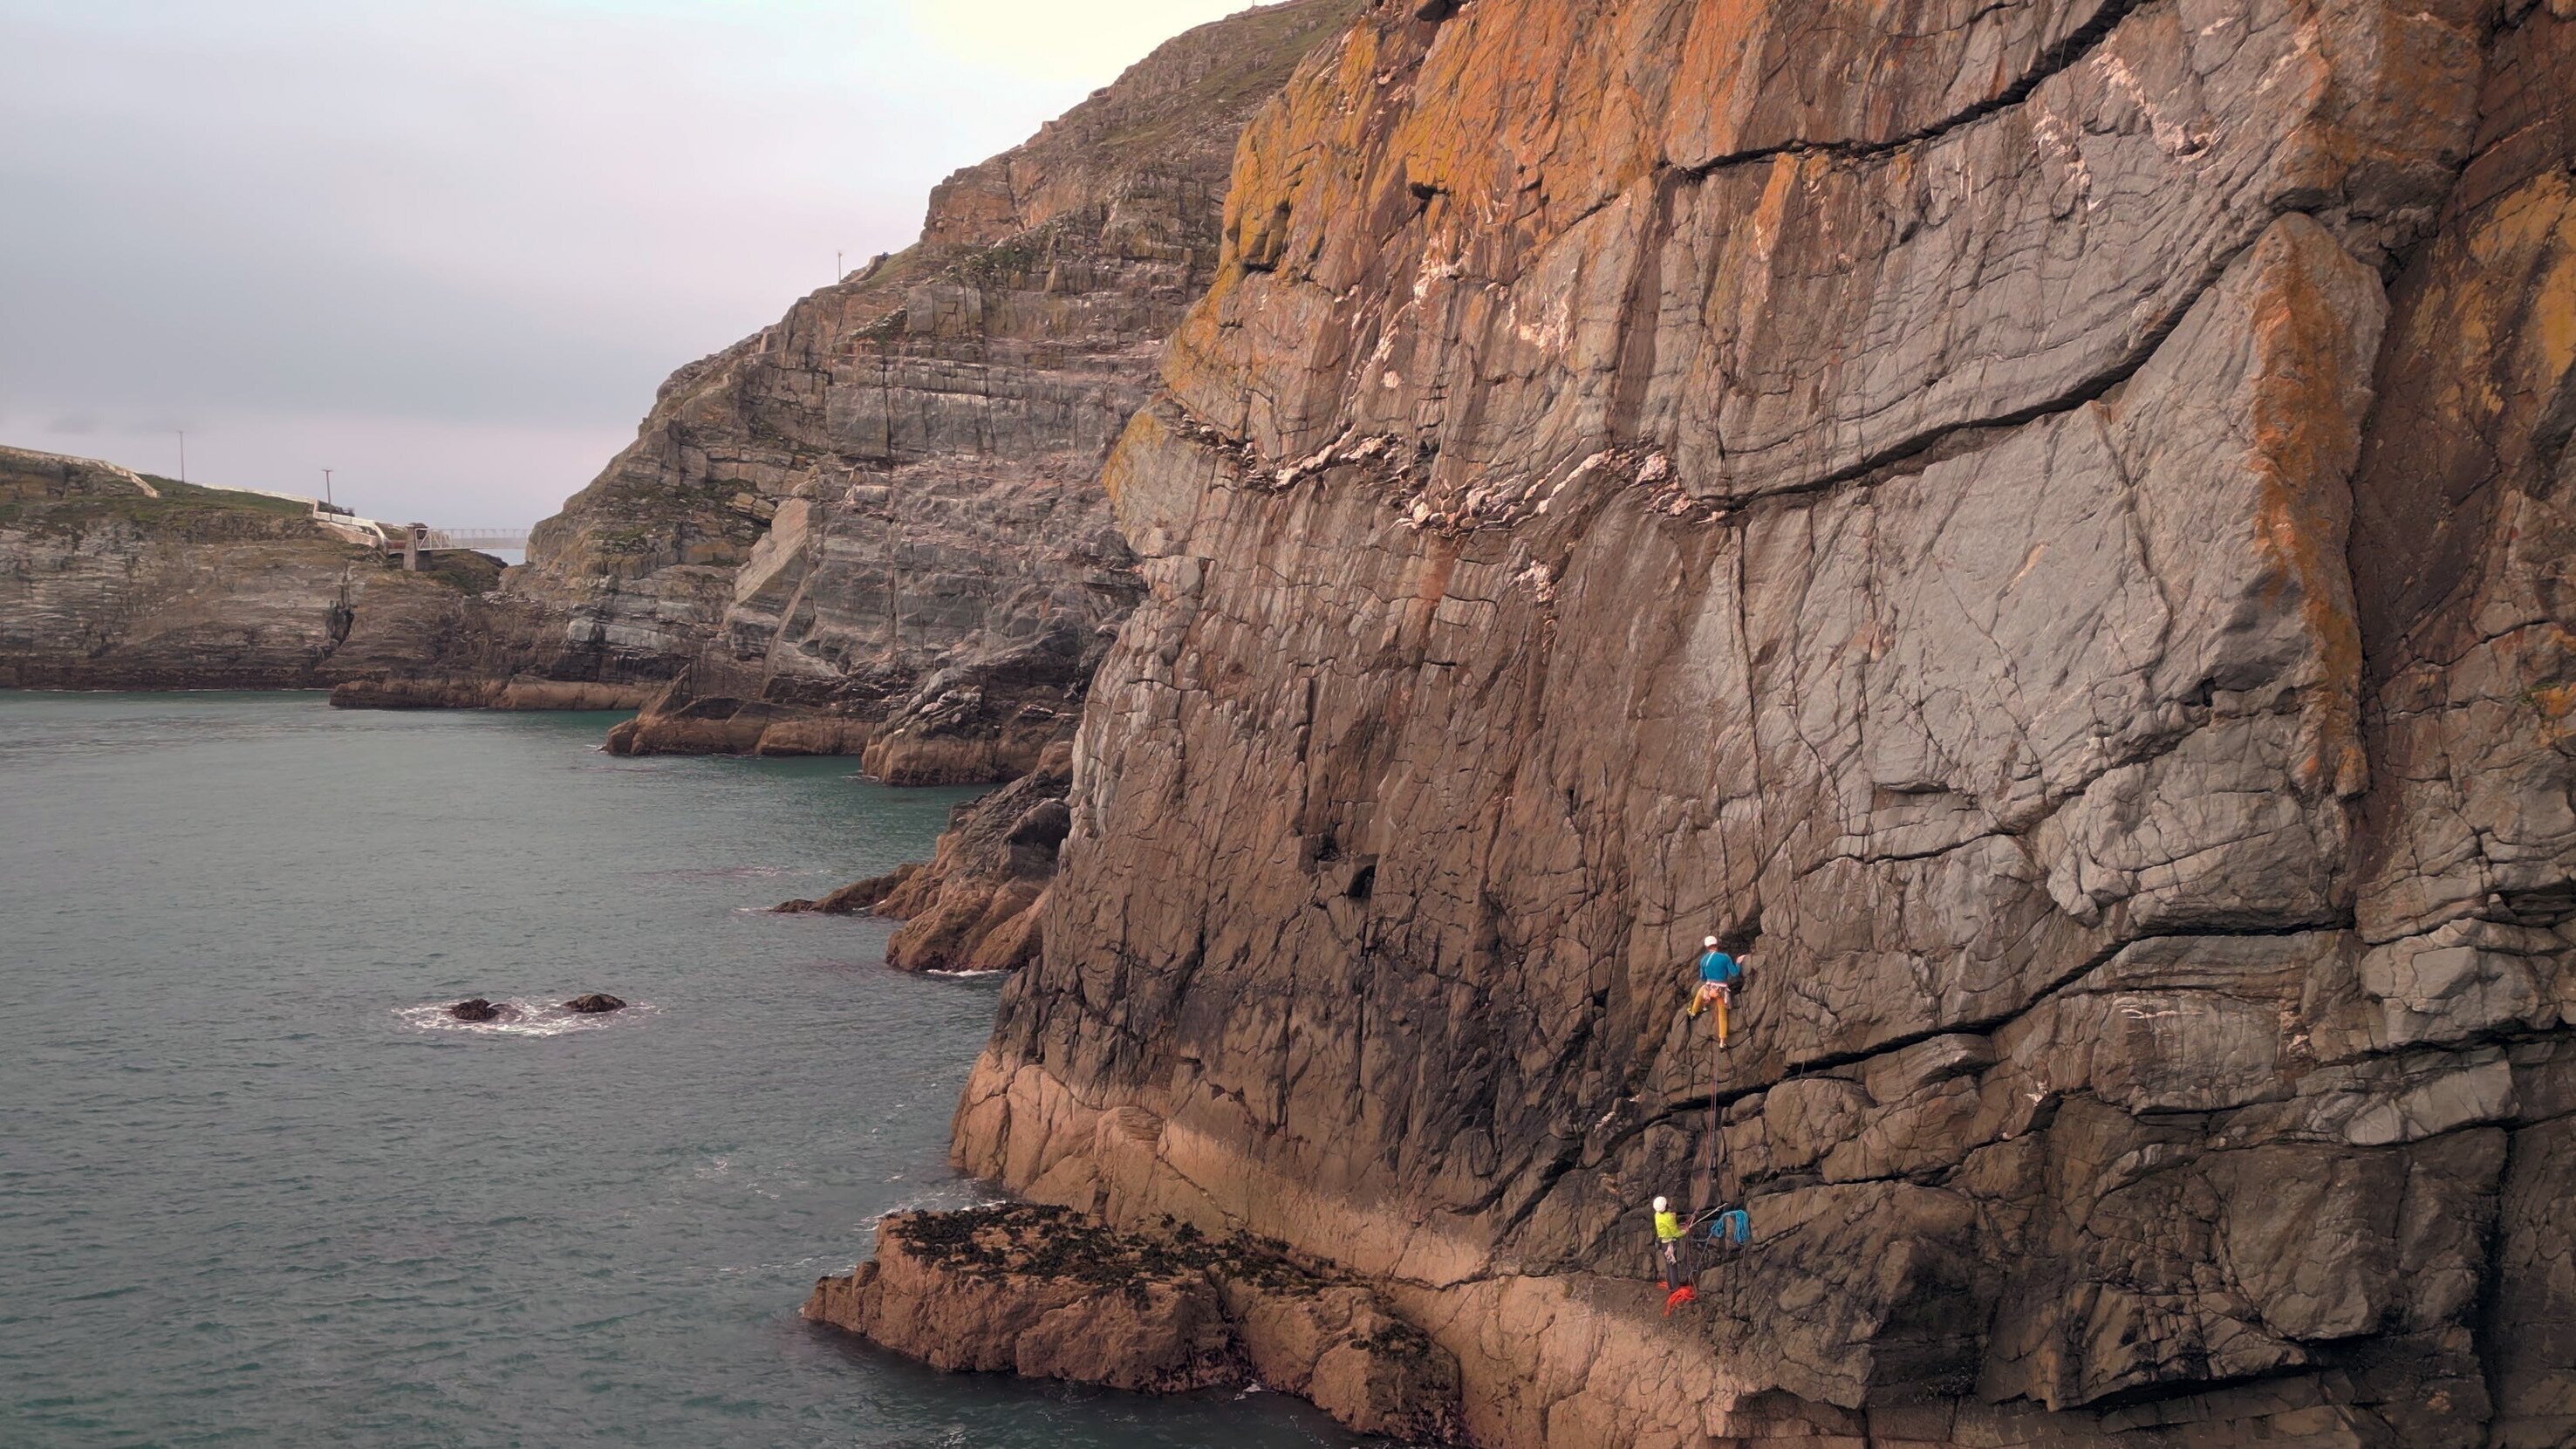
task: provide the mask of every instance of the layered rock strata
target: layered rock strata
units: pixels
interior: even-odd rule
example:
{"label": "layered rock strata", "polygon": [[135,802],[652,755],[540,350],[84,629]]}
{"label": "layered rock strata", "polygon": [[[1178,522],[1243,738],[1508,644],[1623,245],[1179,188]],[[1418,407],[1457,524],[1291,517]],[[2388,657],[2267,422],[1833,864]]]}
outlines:
{"label": "layered rock strata", "polygon": [[476,598],[498,580],[500,564],[479,554],[450,554],[430,573],[405,573],[312,523],[304,507],[286,499],[154,479],[102,462],[0,447],[0,687],[100,689],[322,688],[354,676],[420,665],[465,627]]}
{"label": "layered rock strata", "polygon": [[[2546,1445],[2576,1436],[2576,1279],[2567,1272],[2576,1073],[2576,745],[2568,437],[2576,431],[2576,11],[2561,3],[2020,3],[1850,12],[1830,0],[1388,3],[1305,68],[1244,138],[1217,273],[1104,475],[1151,589],[1103,666],[1083,719],[1041,961],[1014,979],[956,1119],[962,1167],[1122,1225],[1177,1219],[1275,1237],[1365,1277],[1460,1361],[1468,1432],[1486,1446],[1808,1442]],[[1701,1278],[1694,1310],[1657,1317],[1644,1202],[1747,1205],[1755,1241]],[[1687,959],[1710,931],[1754,960],[1734,1049],[1720,1057],[1679,1011]]]}
{"label": "layered rock strata", "polygon": [[1456,1361],[1362,1287],[1299,1264],[1272,1246],[1242,1239],[1212,1240],[1187,1229],[1148,1234],[1118,1233],[1054,1207],[1005,1205],[946,1213],[897,1213],[879,1220],[874,1257],[850,1273],[820,1279],[802,1314],[948,1371],[1000,1371],[1162,1393],[1253,1381],[1307,1398],[1349,1428],[1417,1444],[1451,1444],[1459,1431]]}
{"label": "layered rock strata", "polygon": [[1151,389],[1162,340],[1213,274],[1228,163],[1241,128],[1308,50],[1350,18],[1358,0],[1291,0],[1195,29],[1169,42],[1019,148],[953,175],[933,193],[920,242],[800,301],[777,325],[672,375],[628,450],[531,536],[529,563],[506,591],[550,639],[498,645],[458,670],[348,692],[348,702],[493,698],[515,673],[668,687],[611,744],[623,752],[862,753],[866,772],[901,783],[1006,781],[1028,770],[1050,742],[1069,738],[1084,690],[1112,631],[1143,590],[1097,481],[1102,456]]}

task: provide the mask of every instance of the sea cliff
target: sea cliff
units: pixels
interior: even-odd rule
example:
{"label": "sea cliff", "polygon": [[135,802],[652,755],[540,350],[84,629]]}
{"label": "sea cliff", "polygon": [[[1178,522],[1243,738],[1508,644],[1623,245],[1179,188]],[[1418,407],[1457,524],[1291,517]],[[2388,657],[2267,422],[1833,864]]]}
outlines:
{"label": "sea cliff", "polygon": [[1214,274],[1228,164],[1241,129],[1307,51],[1351,18],[1357,0],[1292,0],[1179,35],[1016,149],[954,174],[933,192],[920,240],[799,301],[777,324],[671,375],[629,447],[531,536],[529,559],[501,592],[519,616],[494,623],[492,644],[425,673],[350,686],[341,702],[486,702],[516,676],[651,684],[661,692],[610,743],[619,752],[848,753],[891,783],[1003,782],[1028,771],[1050,743],[1068,738],[1094,668],[1143,586],[1097,480],[1106,450],[1152,389],[1162,340]]}
{"label": "sea cliff", "polygon": [[[1489,1447],[1746,1443],[2542,1445],[2576,1434],[2576,1040],[2576,672],[2570,429],[2576,406],[2576,10],[2562,3],[1937,3],[1858,15],[1827,0],[1377,4],[1246,130],[1225,209],[1224,252],[1104,475],[1149,589],[1102,666],[1082,715],[1040,959],[1012,981],[955,1123],[963,1168],[1115,1224],[1261,1234],[1369,1281],[1460,1364],[1467,1433]],[[1699,1302],[1666,1319],[1649,1275],[1646,1201],[1746,1205],[1755,1241],[1698,1276]],[[1728,1053],[1680,1013],[1687,961],[1710,933],[1754,962]]]}
{"label": "sea cliff", "polygon": [[323,689],[347,678],[419,665],[465,628],[478,599],[501,575],[499,562],[476,554],[447,553],[430,572],[410,573],[313,523],[305,506],[281,498],[146,477],[110,463],[0,447],[0,687],[101,689]]}

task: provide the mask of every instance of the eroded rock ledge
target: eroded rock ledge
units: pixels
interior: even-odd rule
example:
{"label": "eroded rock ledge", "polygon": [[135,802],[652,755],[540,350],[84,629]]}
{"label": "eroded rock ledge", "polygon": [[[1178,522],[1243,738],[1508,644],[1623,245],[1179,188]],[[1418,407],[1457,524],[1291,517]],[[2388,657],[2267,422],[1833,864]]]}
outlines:
{"label": "eroded rock ledge", "polygon": [[1008,1372],[1148,1392],[1184,1391],[1250,1380],[1309,1399],[1348,1428],[1417,1443],[1460,1443],[1457,1361],[1363,1286],[1297,1262],[1276,1245],[1248,1238],[1215,1239],[1166,1220],[1161,1232],[1118,1232],[1061,1207],[1003,1204],[955,1212],[896,1213],[879,1220],[875,1257],[849,1274],[821,1278],[801,1313],[946,1371]]}

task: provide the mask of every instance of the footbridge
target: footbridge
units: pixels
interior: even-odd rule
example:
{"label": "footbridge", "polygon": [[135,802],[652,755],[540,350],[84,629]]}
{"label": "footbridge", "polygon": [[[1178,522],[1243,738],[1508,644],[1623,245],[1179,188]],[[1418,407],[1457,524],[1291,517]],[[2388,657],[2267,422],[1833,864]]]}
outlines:
{"label": "footbridge", "polygon": [[483,551],[526,550],[529,540],[527,530],[457,528],[443,529],[415,522],[407,525],[380,525],[389,536],[385,545],[385,552],[401,556],[405,570],[418,571],[422,555],[439,551]]}
{"label": "footbridge", "polygon": [[442,528],[419,522],[399,524],[367,518],[331,501],[264,489],[226,488],[222,491],[253,494],[305,505],[312,522],[338,537],[404,558],[406,569],[418,570],[420,554],[448,550],[483,551],[526,551],[530,532],[525,528]]}
{"label": "footbridge", "polygon": [[423,523],[395,524],[316,509],[313,522],[342,537],[373,548],[390,557],[399,556],[406,570],[417,571],[424,555],[442,551],[525,551],[529,541],[528,530],[458,528],[445,530]]}
{"label": "footbridge", "polygon": [[529,541],[528,529],[445,529],[415,525],[426,530],[420,546],[421,550],[457,549],[481,551],[525,551]]}

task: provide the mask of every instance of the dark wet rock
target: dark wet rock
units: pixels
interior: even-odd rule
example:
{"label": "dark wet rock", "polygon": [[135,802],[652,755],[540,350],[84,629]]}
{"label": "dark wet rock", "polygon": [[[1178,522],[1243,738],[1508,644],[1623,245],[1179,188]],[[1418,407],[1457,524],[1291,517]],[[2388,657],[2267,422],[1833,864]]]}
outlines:
{"label": "dark wet rock", "polygon": [[510,1019],[516,1013],[506,1006],[494,1003],[484,998],[476,997],[455,1003],[447,1008],[447,1014],[453,1019],[464,1022],[482,1024]]}
{"label": "dark wet rock", "polygon": [[577,997],[564,1003],[564,1008],[578,1014],[605,1014],[625,1009],[629,1003],[613,995],[602,993],[592,993]]}
{"label": "dark wet rock", "polygon": [[334,708],[411,709],[473,709],[609,711],[638,709],[658,692],[656,686],[551,680],[535,677],[505,679],[465,676],[377,675],[342,682],[332,688],[330,701]]}

